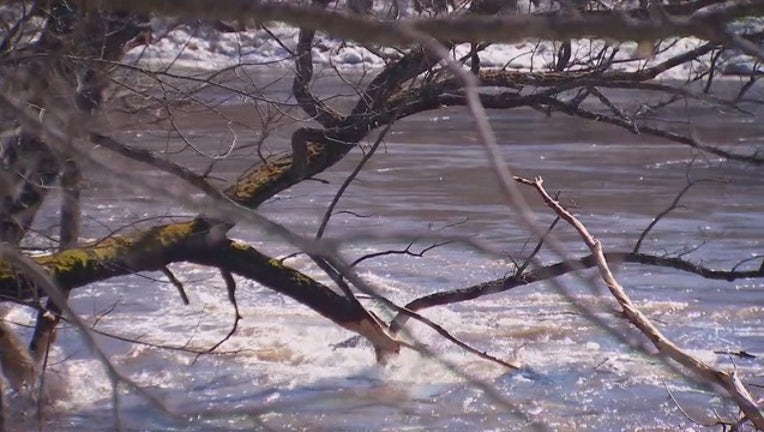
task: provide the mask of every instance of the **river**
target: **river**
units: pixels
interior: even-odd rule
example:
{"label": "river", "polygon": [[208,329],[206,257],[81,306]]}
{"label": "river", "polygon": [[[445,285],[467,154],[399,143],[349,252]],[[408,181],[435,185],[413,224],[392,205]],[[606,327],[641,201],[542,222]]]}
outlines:
{"label": "river", "polygon": [[[353,335],[295,302],[249,281],[239,280],[238,298],[243,318],[237,333],[214,354],[197,357],[185,352],[133,344],[105,336],[97,338],[118,368],[178,413],[175,418],[162,413],[138,394],[120,385],[119,418],[127,430],[347,430],[528,430],[525,416],[561,431],[639,430],[643,431],[699,429],[676,406],[701,423],[714,423],[714,409],[727,419],[737,411],[713,392],[684,379],[657,358],[640,353],[592,323],[549,283],[533,284],[470,302],[425,310],[424,314],[473,346],[523,365],[513,372],[466,353],[420,325],[410,324],[411,333],[442,359],[502,394],[512,407],[501,405],[436,359],[405,351],[386,366],[376,366],[372,350],[365,345],[336,347]],[[504,158],[516,175],[543,177],[549,190],[558,193],[609,251],[630,250],[642,230],[669,204],[690,178],[713,180],[696,184],[646,238],[642,250],[659,254],[684,253],[687,260],[727,270],[740,260],[764,253],[764,176],[759,168],[698,155],[693,149],[559,114],[549,117],[530,109],[489,112]],[[435,232],[455,236],[473,236],[506,256],[487,255],[459,243],[438,247],[420,257],[389,255],[363,262],[357,270],[378,292],[401,304],[420,295],[497,279],[512,271],[512,258],[522,259],[534,245],[502,195],[467,111],[461,108],[446,108],[402,120],[394,126],[382,147],[343,196],[326,232],[329,238],[384,233],[388,238],[353,241],[342,250],[348,259],[383,250],[405,248],[407,242],[394,234]],[[669,269],[616,264],[618,278],[638,305],[672,339],[698,357],[727,370],[736,367],[757,398],[764,392],[764,280],[714,281]],[[161,273],[135,275],[102,282],[73,292],[72,307],[97,330],[156,344],[208,348],[227,334],[234,319],[221,278],[209,268],[177,263],[170,268],[184,284],[192,304],[183,306],[175,289]],[[43,431],[113,430],[111,383],[77,333],[65,325],[50,359],[57,401],[44,414]],[[189,209],[134,186],[122,178],[96,173],[88,178],[85,199],[84,233],[94,238],[138,219],[165,217],[148,223],[196,214],[197,209]],[[286,191],[261,207],[262,213],[302,234],[313,235],[337,187],[362,157],[358,150],[329,171]],[[696,102],[686,110],[672,110],[671,120],[692,122],[698,135],[708,142],[738,151],[764,145],[764,126],[759,115],[731,115]],[[230,118],[224,121],[209,112],[182,112],[178,120],[192,141],[205,152],[224,151],[231,137],[224,129],[232,118],[258,124],[252,103],[233,98],[219,108]],[[115,114],[122,139],[165,151],[165,156],[198,168],[207,163],[166,137],[166,130],[146,122],[128,121]],[[645,343],[618,318],[615,303],[603,290],[594,292],[570,274],[559,279],[569,293],[634,342]],[[241,225],[230,234],[277,256],[294,250],[252,226]],[[238,151],[214,167],[214,176],[230,180],[255,160],[251,148]],[[573,254],[585,254],[585,247],[569,226],[554,231]],[[277,125],[268,141],[273,151],[284,148],[294,124]],[[529,188],[523,191],[543,225],[554,217]],[[169,179],[137,165],[126,165],[152,184],[169,185]],[[37,225],[48,228],[58,222],[55,200],[44,208]],[[239,145],[256,142],[259,131],[233,125]],[[286,262],[326,281],[301,255]],[[18,308],[9,315],[15,322],[30,323],[31,313]],[[752,359],[714,353],[725,350],[754,354]],[[289,83],[279,83],[267,92],[283,96]],[[557,261],[546,249],[539,255],[546,264]],[[369,300],[368,304],[388,320],[391,314]],[[419,240],[412,249],[417,252],[431,243]],[[321,88],[324,93],[337,92],[336,83]],[[34,415],[22,423],[35,428]],[[219,88],[205,96],[222,96]],[[758,268],[761,258],[745,268]]]}

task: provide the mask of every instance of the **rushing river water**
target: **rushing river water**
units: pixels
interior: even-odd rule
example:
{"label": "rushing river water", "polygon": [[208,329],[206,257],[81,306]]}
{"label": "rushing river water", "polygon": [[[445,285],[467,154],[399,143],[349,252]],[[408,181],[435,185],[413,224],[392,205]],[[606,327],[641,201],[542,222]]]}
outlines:
{"label": "rushing river water", "polygon": [[[549,283],[538,283],[469,302],[426,310],[424,314],[473,346],[524,365],[519,371],[509,371],[466,353],[420,325],[411,324],[412,333],[439,357],[503,395],[513,408],[501,405],[438,361],[406,350],[385,367],[376,366],[372,350],[365,345],[336,347],[352,335],[299,304],[253,282],[240,280],[237,294],[243,317],[236,335],[219,348],[220,354],[199,356],[99,337],[99,341],[117,367],[180,415],[165,416],[138,394],[120,386],[119,419],[128,430],[527,430],[529,426],[517,413],[548,425],[552,430],[683,430],[694,426],[677,407],[702,423],[714,423],[714,409],[727,419],[736,412],[710,389],[689,382],[654,357],[640,353],[593,324]],[[728,270],[739,261],[764,252],[764,176],[759,168],[701,157],[691,149],[557,114],[551,118],[529,109],[490,112],[505,160],[519,176],[543,176],[550,191],[558,191],[608,251],[628,251],[655,214],[668,207],[689,178],[714,180],[697,184],[646,239],[642,250],[660,254],[686,253],[685,259]],[[534,244],[506,204],[466,110],[451,108],[415,116],[397,123],[385,143],[343,197],[326,231],[328,237],[389,233],[387,240],[358,240],[343,250],[350,260],[375,251],[404,248],[407,242],[392,235],[396,232],[475,236],[506,256],[489,256],[457,243],[435,248],[421,257],[390,255],[363,262],[357,269],[372,287],[400,304],[427,293],[466,286],[498,278],[512,272],[512,257],[521,259]],[[698,357],[726,369],[736,367],[758,398],[764,391],[764,280],[714,281],[674,270],[636,265],[616,265],[617,276],[641,309],[671,338]],[[229,331],[234,317],[221,279],[212,269],[177,263],[171,269],[184,283],[192,304],[183,307],[175,289],[160,272],[100,282],[73,292],[72,307],[98,330],[155,344],[209,348]],[[61,391],[43,423],[45,431],[113,430],[111,382],[73,329],[63,329],[53,353],[50,381]],[[93,238],[141,218],[196,213],[113,178],[99,174],[88,180],[84,219],[87,233]],[[302,234],[313,235],[336,189],[362,156],[357,151],[319,178],[330,183],[307,181],[261,207],[264,214]],[[759,116],[729,116],[697,105],[675,117],[693,121],[701,138],[734,150],[764,145],[764,129]],[[559,279],[569,293],[636,344],[644,342],[617,317],[613,300],[604,292],[593,292],[570,274]],[[186,132],[207,152],[221,147],[220,125],[197,114],[186,119]],[[241,225],[231,235],[252,242],[273,255],[286,255],[294,250],[251,226]],[[161,131],[128,124],[122,137],[160,148],[164,143]],[[225,159],[213,173],[229,180],[254,161],[250,150],[247,157]],[[567,226],[555,231],[573,254],[585,254],[583,244]],[[552,216],[530,189],[524,191],[542,224],[551,222]],[[41,213],[40,227],[57,223],[55,202]],[[248,107],[228,103],[224,109],[245,119],[251,115]],[[299,256],[287,262],[327,281]],[[134,166],[143,179],[162,185],[166,178]],[[276,131],[270,142],[282,147],[290,133],[288,128]],[[10,315],[16,322],[29,323],[29,313],[16,309]],[[722,350],[751,352],[753,359],[715,353]],[[238,131],[240,143],[255,141],[256,132]],[[546,250],[539,255],[549,264],[556,258]],[[431,244],[421,240],[412,248],[416,252]],[[387,320],[391,314],[369,302]],[[26,418],[24,425],[36,428],[34,418]],[[756,269],[761,260],[742,266]]]}

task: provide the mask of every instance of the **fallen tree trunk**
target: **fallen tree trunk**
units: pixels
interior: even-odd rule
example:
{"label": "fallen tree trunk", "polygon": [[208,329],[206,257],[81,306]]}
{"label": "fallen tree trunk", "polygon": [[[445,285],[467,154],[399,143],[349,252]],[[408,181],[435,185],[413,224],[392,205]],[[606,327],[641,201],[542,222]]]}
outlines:
{"label": "fallen tree trunk", "polygon": [[[34,261],[50,272],[51,277],[61,289],[66,291],[111,278],[144,271],[159,271],[171,263],[188,262],[214,267],[256,281],[305,305],[341,326],[364,336],[373,344],[380,358],[398,351],[399,343],[387,334],[380,322],[371,314],[349,298],[337,293],[306,275],[284,265],[278,260],[263,254],[247,244],[226,239],[211,241],[209,234],[211,225],[202,219],[194,219],[190,221],[165,225],[126,236],[115,236],[89,246],[68,249],[58,253],[36,257]],[[9,300],[30,301],[45,296],[44,292],[27,279],[5,260],[0,265],[0,295]]]}

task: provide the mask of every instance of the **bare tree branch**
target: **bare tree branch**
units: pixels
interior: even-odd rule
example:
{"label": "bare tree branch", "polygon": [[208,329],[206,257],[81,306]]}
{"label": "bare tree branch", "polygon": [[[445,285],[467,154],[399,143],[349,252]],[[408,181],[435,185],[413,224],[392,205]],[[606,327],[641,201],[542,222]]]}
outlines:
{"label": "bare tree branch", "polygon": [[[310,29],[302,26],[299,35],[296,49],[295,66],[295,76],[293,82],[292,91],[304,112],[309,115],[311,119],[318,121],[321,125],[327,128],[333,127],[342,121],[342,116],[327,106],[313,95],[308,87],[313,79],[313,67],[312,46],[316,29]],[[313,0],[311,5],[318,10],[323,10],[326,6],[328,2],[324,0]]]}
{"label": "bare tree branch", "polygon": [[[511,289],[558,277],[568,273],[574,272],[596,266],[595,256],[591,255],[578,258],[573,258],[553,264],[534,268],[523,273],[463,288],[438,292],[426,295],[409,302],[405,307],[407,310],[416,311],[431,307],[445,305],[477,299],[487,295],[497,294]],[[702,265],[689,262],[679,257],[667,257],[641,253],[627,252],[605,252],[605,258],[610,262],[639,264],[673,269],[697,275],[704,278],[713,280],[732,281],[744,279],[764,278],[764,269],[750,270],[744,271],[733,269],[729,271],[711,269]],[[393,332],[397,331],[408,319],[400,314],[392,322],[390,327]]]}
{"label": "bare tree branch", "polygon": [[367,161],[371,159],[377,149],[393,125],[393,122],[389,122],[385,128],[379,133],[375,141],[356,166],[343,182],[327,208],[317,230],[316,238],[321,238],[332,214],[343,193],[364,167]]}
{"label": "bare tree branch", "polygon": [[574,227],[591,251],[602,278],[606,285],[621,307],[627,319],[645,336],[650,340],[660,353],[679,363],[707,382],[717,384],[726,390],[757,429],[764,429],[764,414],[758,406],[735,372],[730,373],[721,371],[689,354],[680,348],[667,338],[663,334],[634,304],[612,274],[600,242],[593,237],[579,220],[564,208],[545,191],[541,177],[534,180],[517,179],[522,183],[533,186],[540,194],[548,206],[554,210],[557,215]]}

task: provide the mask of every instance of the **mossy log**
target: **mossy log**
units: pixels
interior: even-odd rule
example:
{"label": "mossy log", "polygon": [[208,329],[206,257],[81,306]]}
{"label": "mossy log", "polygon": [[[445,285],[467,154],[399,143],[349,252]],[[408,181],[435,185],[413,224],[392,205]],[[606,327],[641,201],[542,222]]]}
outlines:
{"label": "mossy log", "polygon": [[[69,249],[61,252],[33,258],[39,265],[48,271],[61,289],[69,290],[102,280],[143,271],[157,271],[172,263],[187,262],[216,267],[246,278],[254,280],[307,306],[345,328],[358,333],[370,340],[380,355],[397,352],[399,345],[386,331],[376,318],[351,299],[337,293],[306,275],[283,264],[278,260],[263,254],[248,244],[227,239],[217,240],[210,236],[211,224],[199,218],[188,221],[158,226],[145,231],[123,236],[114,236],[91,245]],[[44,296],[42,292],[6,262],[0,262],[0,296],[10,300],[29,301]]]}
{"label": "mossy log", "polygon": [[327,133],[322,130],[305,128],[295,131],[293,139],[293,148],[297,147],[300,151],[294,154],[288,154],[271,158],[240,177],[235,183],[225,190],[225,195],[236,203],[249,208],[255,208],[276,194],[298,183],[308,177],[318,174],[341,160],[368,132],[369,128],[362,133],[358,130],[359,124]]}
{"label": "mossy log", "polygon": [[[209,231],[209,224],[199,218],[188,222],[170,224],[154,227],[146,231],[124,236],[113,236],[90,245],[68,249],[54,254],[38,256],[33,259],[41,266],[49,271],[52,279],[63,289],[67,290],[83,286],[90,283],[136,272],[157,270],[169,263],[178,260],[178,252],[184,247],[205,245],[204,239]],[[25,301],[44,295],[33,287],[7,263],[0,261],[0,295],[6,298]]]}

